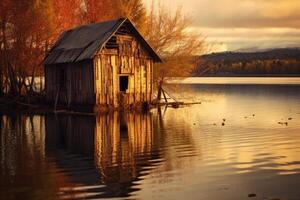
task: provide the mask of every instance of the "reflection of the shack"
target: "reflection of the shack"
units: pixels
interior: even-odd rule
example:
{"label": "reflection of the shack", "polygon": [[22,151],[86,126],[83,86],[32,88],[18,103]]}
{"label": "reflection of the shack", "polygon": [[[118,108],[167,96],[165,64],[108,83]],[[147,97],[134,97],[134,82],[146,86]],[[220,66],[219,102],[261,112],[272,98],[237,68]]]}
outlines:
{"label": "reflection of the shack", "polygon": [[[141,171],[146,171],[145,167],[155,163],[150,161],[159,157],[155,150],[153,130],[153,117],[151,113],[144,114],[138,113],[123,113],[116,112],[105,115],[95,116],[60,115],[58,116],[47,116],[45,121],[46,125],[46,152],[55,158],[58,165],[67,175],[72,184],[88,186],[104,185],[100,187],[89,187],[93,189],[86,190],[83,192],[93,193],[92,197],[124,197],[129,196],[134,191],[139,189],[133,187],[141,177]],[[64,195],[68,192],[69,191],[64,191]]]}

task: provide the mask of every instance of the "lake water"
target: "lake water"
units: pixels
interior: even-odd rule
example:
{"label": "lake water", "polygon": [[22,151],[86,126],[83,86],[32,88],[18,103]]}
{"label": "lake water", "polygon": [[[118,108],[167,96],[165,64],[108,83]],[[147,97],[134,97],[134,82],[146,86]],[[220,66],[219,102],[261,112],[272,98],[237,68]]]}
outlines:
{"label": "lake water", "polygon": [[193,84],[167,89],[176,99],[185,100],[202,101],[199,104],[177,109],[162,107],[160,111],[155,109],[146,114],[132,113],[112,113],[108,115],[93,116],[61,115],[30,116],[13,113],[0,116],[0,199],[112,199],[190,199],[205,200],[282,199],[300,200],[300,85],[233,85],[229,84],[211,85]]}
{"label": "lake water", "polygon": [[185,79],[179,78],[169,78],[168,81],[170,83],[192,84],[212,84],[217,85],[221,84],[222,85],[226,84],[235,85],[300,85],[300,78],[298,77],[190,77],[188,78],[183,78]]}

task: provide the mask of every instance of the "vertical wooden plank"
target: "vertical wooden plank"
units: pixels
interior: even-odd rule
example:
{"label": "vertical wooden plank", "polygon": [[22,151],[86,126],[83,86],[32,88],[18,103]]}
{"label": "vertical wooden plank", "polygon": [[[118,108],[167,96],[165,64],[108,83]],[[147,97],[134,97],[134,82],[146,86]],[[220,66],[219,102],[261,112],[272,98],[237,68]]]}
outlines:
{"label": "vertical wooden plank", "polygon": [[131,104],[134,104],[135,102],[135,82],[136,80],[135,75],[135,71],[136,61],[134,55],[132,57],[132,62],[131,60],[132,64],[131,72],[132,76],[131,74],[132,79],[131,88],[132,86],[131,91],[132,94],[131,95]]}
{"label": "vertical wooden plank", "polygon": [[135,69],[136,69],[135,73],[136,81],[136,86],[135,84],[136,92],[136,99],[135,103],[139,103],[140,101],[140,61],[139,59],[137,60],[138,62]]}
{"label": "vertical wooden plank", "polygon": [[105,83],[104,81],[105,87],[104,85],[105,91],[105,95],[106,103],[109,104],[109,84],[108,86],[109,82],[109,75],[111,75],[107,72],[109,72],[107,61],[107,58],[104,54],[104,75]]}
{"label": "vertical wooden plank", "polygon": [[143,62],[142,64],[141,62],[139,75],[140,79],[140,85],[139,85],[141,97],[140,95],[140,102],[144,101],[143,100],[144,90],[143,92],[144,87],[144,83],[143,74],[142,76],[143,72],[143,68],[144,70]]}
{"label": "vertical wooden plank", "polygon": [[151,62],[149,58],[147,61],[147,101],[150,102],[151,100]]}
{"label": "vertical wooden plank", "polygon": [[99,86],[98,84],[99,89],[98,87],[99,93],[99,97],[100,101],[99,104],[103,104],[103,97],[102,99],[103,89],[102,87],[103,83],[103,75],[102,70],[103,66],[101,60],[101,56],[99,56],[98,59],[99,75]]}
{"label": "vertical wooden plank", "polygon": [[[131,75],[130,76],[128,78],[128,87],[129,95],[128,93],[129,98],[129,102],[127,103],[131,104],[133,100],[132,95],[134,86],[133,88],[132,84],[133,80]],[[132,71],[133,65],[133,57],[131,57],[133,56],[129,57],[129,73],[131,74]]]}
{"label": "vertical wooden plank", "polygon": [[93,71],[96,73],[97,73],[97,80],[96,78],[94,79],[95,83],[95,89],[96,103],[97,105],[100,104],[99,91],[99,82],[100,84],[99,78],[100,80],[99,74],[100,76],[99,69],[99,59],[98,55],[95,59],[95,68],[98,69]]}
{"label": "vertical wooden plank", "polygon": [[145,62],[145,70],[144,74],[145,84],[145,99],[144,100],[148,102],[148,59],[146,59]]}
{"label": "vertical wooden plank", "polygon": [[153,95],[153,60],[150,60],[150,101],[152,101]]}
{"label": "vertical wooden plank", "polygon": [[140,102],[143,102],[144,100],[144,78],[143,74],[144,70],[144,63],[141,63],[140,67],[140,71],[139,75],[140,77],[140,86],[139,84],[141,96]]}
{"label": "vertical wooden plank", "polygon": [[98,70],[98,57],[96,56],[93,61],[93,69],[94,85],[94,92],[95,96],[96,100],[95,98],[95,103],[98,104],[99,100],[97,93],[98,95],[98,81],[99,77]]}
{"label": "vertical wooden plank", "polygon": [[102,103],[105,104],[107,103],[106,94],[106,84],[107,86],[106,79],[106,72],[105,57],[104,55],[101,55],[101,84],[102,82],[101,87],[102,88],[101,91],[102,89],[101,95],[102,99]]}
{"label": "vertical wooden plank", "polygon": [[108,88],[109,86],[109,103],[112,107],[113,105],[113,87],[114,89],[113,80],[113,76],[114,76],[112,67],[111,62],[111,56],[109,55],[107,55],[107,64],[109,79]]}
{"label": "vertical wooden plank", "polygon": [[136,103],[137,95],[137,89],[136,87],[137,83],[136,70],[137,62],[137,58],[134,59],[133,73],[134,81],[133,85],[134,89],[133,92],[134,96],[133,94],[134,100],[133,98],[133,103]]}
{"label": "vertical wooden plank", "polygon": [[149,90],[149,61],[150,60],[146,59],[145,66],[145,80],[146,78],[145,82],[146,84],[145,88],[146,86],[145,91],[145,101],[147,101],[148,103],[149,99],[149,94],[148,96]]}
{"label": "vertical wooden plank", "polygon": [[138,103],[140,99],[140,86],[139,88],[140,82],[140,75],[139,77],[140,69],[140,60],[138,57],[136,61],[135,72],[135,76],[136,80],[135,89],[136,94],[135,103]]}
{"label": "vertical wooden plank", "polygon": [[135,72],[136,64],[136,60],[137,59],[133,58],[133,63],[134,61],[133,66],[132,73],[133,73],[132,77],[133,81],[132,84],[133,90],[132,91],[133,95],[131,96],[133,96],[132,103],[135,103],[136,95],[136,87],[135,89],[136,81]]}
{"label": "vertical wooden plank", "polygon": [[72,67],[69,65],[67,69],[67,86],[68,90],[67,88],[68,94],[67,94],[68,96],[68,101],[67,103],[68,107],[71,105],[72,101]]}
{"label": "vertical wooden plank", "polygon": [[111,63],[112,69],[113,81],[112,79],[113,85],[113,103],[114,107],[117,107],[118,105],[118,101],[116,100],[118,100],[117,96],[119,88],[117,71],[116,61],[116,57],[117,56],[113,55],[111,57]]}

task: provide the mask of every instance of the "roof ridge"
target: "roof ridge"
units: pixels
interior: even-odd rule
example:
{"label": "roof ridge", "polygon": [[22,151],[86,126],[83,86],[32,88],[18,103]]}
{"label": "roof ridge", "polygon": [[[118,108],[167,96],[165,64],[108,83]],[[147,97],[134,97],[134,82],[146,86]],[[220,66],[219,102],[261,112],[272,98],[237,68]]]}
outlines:
{"label": "roof ridge", "polygon": [[67,32],[82,28],[94,25],[98,25],[102,24],[107,23],[115,22],[127,19],[128,18],[124,18],[120,17],[121,18],[118,18],[106,21],[102,21],[90,23],[79,25],[74,27],[70,29],[65,30],[64,32]]}

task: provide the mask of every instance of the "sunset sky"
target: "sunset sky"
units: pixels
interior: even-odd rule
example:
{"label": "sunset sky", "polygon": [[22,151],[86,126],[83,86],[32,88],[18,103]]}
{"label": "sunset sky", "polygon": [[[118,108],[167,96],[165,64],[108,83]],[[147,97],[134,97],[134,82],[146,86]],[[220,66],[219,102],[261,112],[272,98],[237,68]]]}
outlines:
{"label": "sunset sky", "polygon": [[[170,8],[170,10],[175,10],[177,6],[182,6],[184,11],[193,18],[193,24],[190,28],[194,31],[199,31],[206,37],[208,42],[212,45],[211,51],[219,51],[247,49],[262,49],[282,47],[300,47],[300,0],[163,0],[162,2]],[[144,0],[148,6],[151,0]]]}

